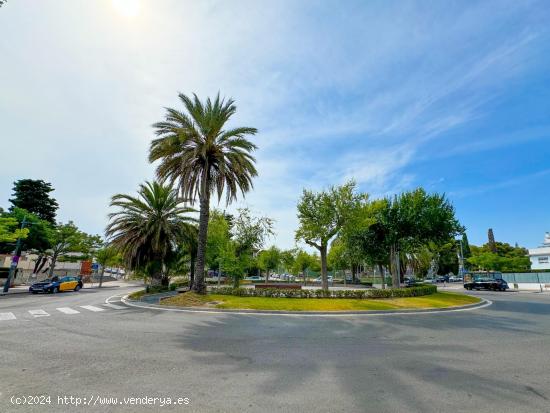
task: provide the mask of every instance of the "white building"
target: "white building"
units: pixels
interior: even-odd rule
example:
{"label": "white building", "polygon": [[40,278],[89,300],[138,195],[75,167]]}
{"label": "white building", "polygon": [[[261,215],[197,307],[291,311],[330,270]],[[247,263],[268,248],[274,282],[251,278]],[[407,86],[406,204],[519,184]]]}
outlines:
{"label": "white building", "polygon": [[537,270],[550,269],[550,233],[546,231],[543,245],[537,248],[529,249],[529,255],[531,262],[531,270]]}

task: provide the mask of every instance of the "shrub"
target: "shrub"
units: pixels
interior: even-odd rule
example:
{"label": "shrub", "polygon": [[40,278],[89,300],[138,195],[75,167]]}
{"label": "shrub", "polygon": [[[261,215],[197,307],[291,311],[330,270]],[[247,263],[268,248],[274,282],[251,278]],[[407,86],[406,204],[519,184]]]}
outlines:
{"label": "shrub", "polygon": [[187,281],[178,281],[176,282],[172,282],[169,287],[170,291],[174,291],[179,288],[183,287],[187,287],[189,284],[189,282]]}
{"label": "shrub", "polygon": [[402,288],[374,289],[350,290],[330,290],[328,291],[320,289],[313,290],[307,289],[296,290],[269,288],[264,289],[242,288],[223,287],[217,288],[212,288],[211,292],[214,294],[250,297],[297,298],[353,298],[357,299],[407,297],[412,297],[428,295],[438,292],[436,285],[423,285],[418,287]]}

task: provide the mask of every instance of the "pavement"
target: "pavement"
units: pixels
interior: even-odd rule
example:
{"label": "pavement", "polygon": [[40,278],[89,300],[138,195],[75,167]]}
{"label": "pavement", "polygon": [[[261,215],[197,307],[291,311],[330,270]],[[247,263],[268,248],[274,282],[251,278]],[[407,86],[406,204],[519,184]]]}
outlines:
{"label": "pavement", "polygon": [[[119,298],[139,288],[129,284],[110,289],[92,289],[54,295],[17,295],[0,297],[0,314],[12,313],[15,318],[0,316],[0,412],[13,412],[364,412],[550,412],[550,295],[490,292],[471,293],[491,300],[494,305],[469,311],[431,314],[323,317],[185,313],[126,307]],[[29,400],[43,404],[28,404]]]}

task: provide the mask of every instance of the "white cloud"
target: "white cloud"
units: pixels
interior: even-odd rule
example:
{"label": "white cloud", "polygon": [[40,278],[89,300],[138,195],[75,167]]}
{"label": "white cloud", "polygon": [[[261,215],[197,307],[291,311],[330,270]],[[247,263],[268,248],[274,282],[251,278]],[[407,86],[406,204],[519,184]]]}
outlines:
{"label": "white cloud", "polygon": [[382,3],[359,6],[334,2],[240,2],[142,1],[140,12],[133,18],[122,18],[114,12],[110,0],[89,2],[9,2],[0,12],[0,54],[6,58],[0,69],[0,134],[15,147],[16,156],[8,157],[0,166],[0,184],[6,190],[14,180],[23,177],[43,178],[53,183],[61,205],[60,219],[73,219],[87,231],[102,232],[109,198],[115,192],[134,192],[139,182],[153,176],[153,167],[145,160],[152,133],[151,124],[162,117],[165,106],[178,106],[177,91],[211,96],[219,91],[236,99],[239,108],[235,123],[259,127],[258,167],[261,173],[246,201],[256,210],[277,219],[278,242],[285,247],[293,245],[296,203],[303,187],[319,188],[355,177],[362,189],[381,196],[414,185],[416,175],[408,169],[434,138],[482,115],[484,105],[500,93],[506,81],[524,70],[523,55],[530,44],[537,41],[536,28],[526,30],[519,22],[506,33],[496,33],[497,24],[525,14],[529,4],[513,2],[475,5],[435,5],[428,11],[410,2],[397,7]]}

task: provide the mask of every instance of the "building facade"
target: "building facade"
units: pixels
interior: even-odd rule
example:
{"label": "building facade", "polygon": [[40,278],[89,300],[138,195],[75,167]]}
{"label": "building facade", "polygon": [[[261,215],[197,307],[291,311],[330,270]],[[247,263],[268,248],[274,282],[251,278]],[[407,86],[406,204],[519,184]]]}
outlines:
{"label": "building facade", "polygon": [[546,231],[545,235],[543,245],[539,247],[535,248],[529,249],[529,255],[531,262],[531,270],[541,270],[550,269],[550,233]]}

